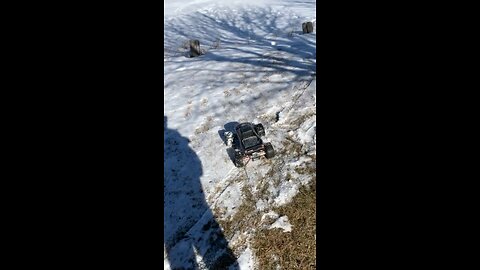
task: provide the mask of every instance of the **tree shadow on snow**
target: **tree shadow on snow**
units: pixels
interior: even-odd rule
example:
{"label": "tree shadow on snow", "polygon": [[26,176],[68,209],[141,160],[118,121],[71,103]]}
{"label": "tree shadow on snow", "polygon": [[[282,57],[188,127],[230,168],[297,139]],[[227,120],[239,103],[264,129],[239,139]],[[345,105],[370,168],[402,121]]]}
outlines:
{"label": "tree shadow on snow", "polygon": [[222,269],[239,270],[238,263],[223,234],[206,200],[200,179],[202,173],[202,164],[195,152],[188,145],[190,141],[175,130],[168,128],[167,117],[164,116],[164,229],[165,247],[171,269],[199,269],[196,260],[196,254],[200,255],[207,269]]}
{"label": "tree shadow on snow", "polygon": [[[265,71],[290,73],[298,77],[307,76],[316,73],[316,43],[312,38],[311,34],[301,34],[301,25],[304,19],[296,17],[285,18],[285,14],[281,15],[269,8],[259,8],[243,14],[226,14],[214,17],[210,15],[195,13],[183,19],[179,22],[166,22],[164,29],[174,29],[175,36],[165,36],[164,47],[173,47],[178,46],[178,40],[199,39],[202,47],[208,50],[206,54],[201,57],[214,67],[215,62],[242,63],[253,68],[251,72],[260,73]],[[217,42],[220,48],[232,51],[228,57],[216,52],[217,49],[212,46]],[[225,81],[219,73],[220,84],[233,83],[233,81]],[[280,27],[281,21],[288,20],[288,26],[283,23]],[[233,70],[225,70],[225,74],[231,74]],[[271,41],[277,42],[274,46]]]}

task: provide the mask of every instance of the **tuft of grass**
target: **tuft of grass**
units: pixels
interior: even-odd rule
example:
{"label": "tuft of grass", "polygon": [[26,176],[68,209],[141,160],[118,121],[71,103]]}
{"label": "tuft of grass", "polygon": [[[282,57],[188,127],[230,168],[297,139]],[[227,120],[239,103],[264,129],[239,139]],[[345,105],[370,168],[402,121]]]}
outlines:
{"label": "tuft of grass", "polygon": [[316,269],[316,247],[315,243],[316,227],[316,177],[313,177],[309,185],[301,187],[298,194],[294,197],[290,203],[280,207],[274,210],[282,216],[287,216],[292,226],[292,232],[284,232],[280,229],[262,229],[255,234],[252,240],[252,246],[259,265],[259,269],[277,269],[278,266],[282,269]]}

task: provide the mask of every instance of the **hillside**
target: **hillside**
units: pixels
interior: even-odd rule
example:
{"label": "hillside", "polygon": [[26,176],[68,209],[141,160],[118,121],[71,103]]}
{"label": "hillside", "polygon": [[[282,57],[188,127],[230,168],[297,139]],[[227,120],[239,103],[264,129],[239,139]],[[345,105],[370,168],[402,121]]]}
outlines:
{"label": "hillside", "polygon": [[[239,1],[201,0],[164,1],[164,125],[165,129],[164,176],[164,265],[165,269],[185,268],[218,269],[314,269],[315,240],[316,122],[316,32],[304,35],[301,30],[302,21],[315,21],[315,1],[279,0]],[[248,162],[246,168],[235,168],[222,133],[242,122],[262,123],[266,131],[265,141],[271,142],[276,151],[275,158]],[[206,54],[189,59],[187,43],[189,39],[198,39]]]}

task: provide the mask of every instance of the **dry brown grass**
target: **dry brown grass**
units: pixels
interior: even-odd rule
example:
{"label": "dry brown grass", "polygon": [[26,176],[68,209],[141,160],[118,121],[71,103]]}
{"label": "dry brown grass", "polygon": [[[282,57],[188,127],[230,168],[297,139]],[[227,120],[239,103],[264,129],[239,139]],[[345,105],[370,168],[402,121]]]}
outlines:
{"label": "dry brown grass", "polygon": [[286,157],[299,157],[303,154],[302,147],[303,149],[303,144],[298,142],[294,139],[287,135],[286,140],[282,141],[283,147],[280,148],[278,152],[279,155],[282,155]]}
{"label": "dry brown grass", "polygon": [[[256,201],[254,197],[249,188],[245,186],[242,190],[243,197],[243,201],[231,219],[227,220],[218,220],[221,226],[227,239],[231,239],[236,232],[246,232],[249,228],[253,228],[257,226],[259,221],[259,214],[255,211],[255,207]],[[234,252],[238,255],[240,254],[238,252],[245,248],[246,241],[242,244],[238,245],[238,244],[234,247],[232,247]]]}
{"label": "dry brown grass", "polygon": [[314,177],[308,186],[301,187],[298,193],[289,204],[285,205],[274,210],[281,216],[287,216],[292,226],[292,232],[284,232],[280,229],[264,229],[257,232],[253,238],[252,245],[259,265],[259,269],[277,269],[277,265],[282,269],[316,269],[315,257],[316,247],[315,243],[316,227],[316,178]]}

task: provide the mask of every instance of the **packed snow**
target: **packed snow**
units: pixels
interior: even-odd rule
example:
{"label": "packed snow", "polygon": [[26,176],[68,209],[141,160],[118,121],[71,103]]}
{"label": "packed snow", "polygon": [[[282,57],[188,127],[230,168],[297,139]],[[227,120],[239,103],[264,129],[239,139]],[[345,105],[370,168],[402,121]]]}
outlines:
{"label": "packed snow", "polygon": [[[255,195],[260,194],[260,187],[272,178],[283,179],[279,183],[267,185],[268,194],[257,200],[255,212],[268,213],[272,208],[287,204],[295,195],[301,186],[307,184],[311,177],[297,172],[309,164],[316,150],[316,32],[303,35],[301,25],[305,21],[315,22],[315,1],[287,0],[236,0],[232,1],[210,0],[164,0],[164,169],[164,269],[184,268],[189,269],[256,269],[254,252],[248,245],[240,250],[232,244],[235,240],[227,238],[219,223],[234,216],[245,198],[242,189],[247,188]],[[267,135],[262,139],[266,142],[271,142],[277,154],[272,160],[250,161],[245,168],[235,168],[225,142],[224,131],[232,131],[235,125],[244,122],[262,123]],[[205,55],[189,58],[187,43],[189,39],[198,39]],[[270,228],[282,228],[286,233],[293,229],[288,222],[288,217],[277,217],[277,221]],[[247,239],[254,232],[253,228],[246,235]]]}

